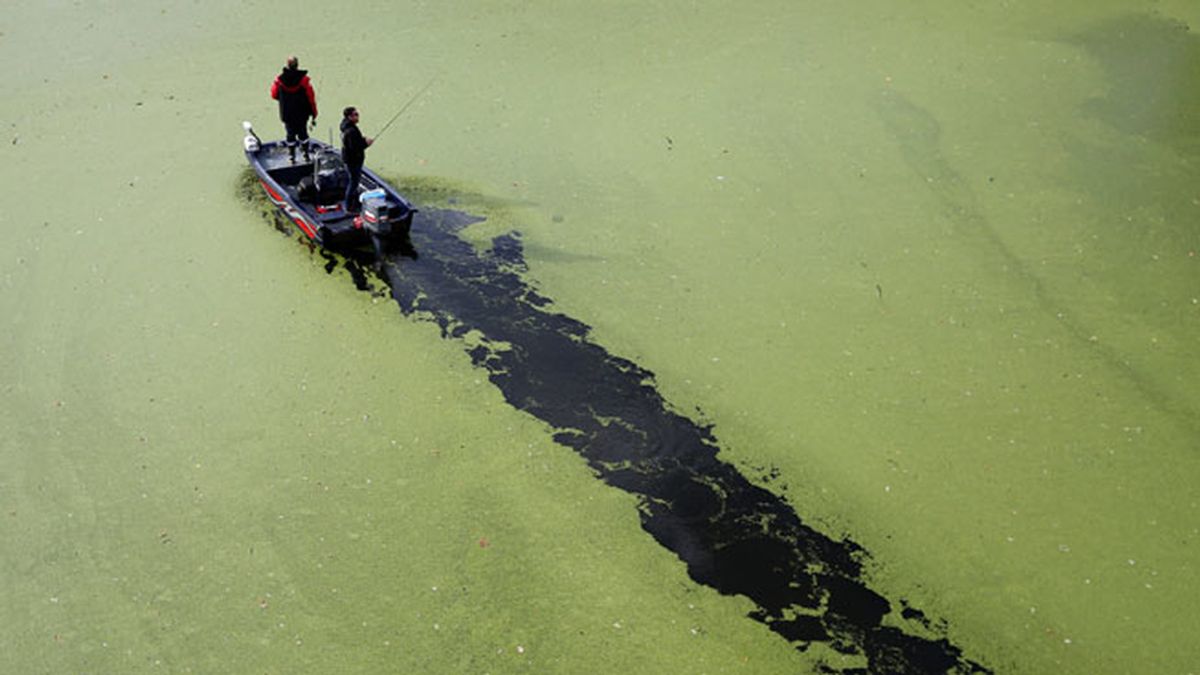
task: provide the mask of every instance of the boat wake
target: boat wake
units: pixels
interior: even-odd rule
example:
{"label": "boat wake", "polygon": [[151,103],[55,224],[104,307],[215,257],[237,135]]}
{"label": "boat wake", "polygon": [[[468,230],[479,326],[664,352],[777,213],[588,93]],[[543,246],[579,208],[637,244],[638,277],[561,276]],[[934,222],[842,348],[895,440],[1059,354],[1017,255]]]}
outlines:
{"label": "boat wake", "polygon": [[718,459],[719,445],[710,428],[674,412],[655,387],[653,373],[590,342],[587,324],[547,309],[552,302],[524,282],[526,269],[520,237],[514,233],[495,238],[489,250],[481,252],[458,234],[479,219],[458,211],[423,209],[413,226],[413,240],[423,255],[418,262],[396,259],[384,267],[384,276],[403,314],[436,321],[445,337],[462,340],[475,366],[482,368],[511,405],[551,425],[557,442],[578,452],[603,482],[639,496],[642,528],[686,563],[690,578],[726,594],[742,594],[757,603],[752,617],[801,649],[822,641],[840,652],[865,657],[868,672],[895,673],[989,672],[944,638],[927,638],[936,631],[918,610],[903,605],[900,616],[914,631],[883,625],[883,618],[895,610],[890,602],[867,587],[862,578],[864,551],[851,540],[835,540],[806,525],[785,500],[752,482],[732,465]]}
{"label": "boat wake", "polygon": [[[748,596],[758,607],[749,615],[801,650],[820,642],[866,667],[842,668],[823,663],[819,670],[828,673],[991,673],[944,637],[945,629],[902,601],[899,607],[869,588],[862,577],[866,551],[849,539],[836,540],[806,525],[783,498],[752,482],[734,466],[718,459],[719,445],[710,428],[673,411],[655,387],[653,373],[591,341],[585,323],[548,309],[551,301],[526,284],[522,243],[516,232],[500,236],[483,252],[459,235],[464,228],[483,219],[458,211],[423,207],[412,227],[412,240],[421,253],[419,261],[390,259],[380,272],[404,315],[437,322],[445,338],[457,340],[512,406],[551,425],[556,442],[579,453],[602,482],[638,496],[642,528],[683,561],[691,578],[724,594]],[[359,288],[364,288],[361,263],[345,261]]]}

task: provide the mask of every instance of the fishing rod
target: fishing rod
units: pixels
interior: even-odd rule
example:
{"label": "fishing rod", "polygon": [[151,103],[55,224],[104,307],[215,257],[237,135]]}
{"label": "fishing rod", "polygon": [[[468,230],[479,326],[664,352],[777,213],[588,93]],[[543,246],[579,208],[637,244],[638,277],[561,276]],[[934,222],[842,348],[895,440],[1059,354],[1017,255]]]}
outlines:
{"label": "fishing rod", "polygon": [[436,75],[430,79],[426,85],[413,96],[387,123],[374,137],[375,142],[423,93],[431,87],[433,83],[438,79]]}

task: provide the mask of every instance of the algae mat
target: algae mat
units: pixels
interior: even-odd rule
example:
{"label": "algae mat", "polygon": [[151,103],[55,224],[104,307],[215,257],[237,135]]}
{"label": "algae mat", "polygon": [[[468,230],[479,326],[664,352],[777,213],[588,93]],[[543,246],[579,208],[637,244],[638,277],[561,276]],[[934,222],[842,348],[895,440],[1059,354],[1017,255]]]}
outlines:
{"label": "algae mat", "polygon": [[249,3],[178,6],[13,3],[0,21],[0,51],[10,74],[0,86],[4,254],[0,259],[0,307],[5,315],[0,462],[4,589],[0,667],[13,672],[580,672],[793,672],[864,665],[818,642],[804,652],[751,618],[755,602],[696,582],[686,563],[642,530],[637,496],[609,486],[543,422],[516,410],[438,325],[402,317],[391,300],[361,293],[321,258],[270,229],[238,196],[240,120],[270,130],[274,112],[265,89],[287,53],[297,52],[317,83],[323,133],[341,105],[358,104],[369,132],[435,73],[440,81],[368,155],[375,168],[473,186],[448,206],[488,217],[462,233],[485,249],[494,237],[520,230],[526,282],[559,312],[591,326],[589,341],[649,372],[670,409],[712,431],[721,459],[834,542],[849,539],[867,551],[863,582],[894,604],[886,625],[903,625],[901,599],[970,659],[998,672],[1190,672],[1197,656],[1190,638],[1196,583],[1197,242],[1196,9],[1186,3],[1073,3],[1047,8],[919,3],[901,10],[878,2],[838,9],[806,4],[611,3],[299,4],[291,14]]}

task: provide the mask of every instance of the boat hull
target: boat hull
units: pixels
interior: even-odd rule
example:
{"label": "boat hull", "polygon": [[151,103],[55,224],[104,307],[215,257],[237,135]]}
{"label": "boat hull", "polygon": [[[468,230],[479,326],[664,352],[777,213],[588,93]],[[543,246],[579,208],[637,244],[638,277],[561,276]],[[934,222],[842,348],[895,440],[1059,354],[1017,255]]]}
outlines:
{"label": "boat hull", "polygon": [[344,193],[340,190],[322,195],[313,193],[311,177],[315,172],[315,162],[306,157],[316,158],[322,153],[337,153],[332,146],[310,139],[307,143],[309,153],[297,148],[294,158],[284,141],[259,142],[248,127],[244,150],[248,163],[255,172],[267,196],[286,218],[295,224],[302,234],[313,243],[328,248],[355,248],[374,245],[379,253],[386,249],[411,247],[409,237],[412,221],[417,209],[392,186],[364,166],[359,187],[360,194],[370,192],[383,195],[396,217],[391,223],[388,234],[372,233],[364,224],[363,219],[346,212],[343,203]]}

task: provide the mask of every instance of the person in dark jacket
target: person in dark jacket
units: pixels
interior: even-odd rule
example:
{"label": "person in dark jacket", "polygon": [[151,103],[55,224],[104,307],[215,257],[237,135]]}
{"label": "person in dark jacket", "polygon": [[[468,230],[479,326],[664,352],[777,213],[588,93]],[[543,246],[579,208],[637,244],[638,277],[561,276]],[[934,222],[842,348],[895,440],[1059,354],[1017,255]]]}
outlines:
{"label": "person in dark jacket", "polygon": [[295,151],[297,143],[302,146],[306,160],[310,160],[309,153],[307,128],[310,117],[315,127],[318,112],[313,86],[307,75],[307,71],[299,69],[297,56],[290,56],[280,75],[273,81],[270,92],[271,97],[279,102],[280,118],[284,125],[287,135],[287,143],[292,161],[295,162]]}
{"label": "person in dark jacket", "polygon": [[360,209],[358,198],[358,189],[365,157],[365,149],[373,143],[373,139],[364,137],[358,127],[359,113],[355,107],[350,106],[343,109],[343,119],[340,126],[342,142],[342,158],[349,172],[349,180],[345,197],[345,208],[348,213],[358,213]]}

